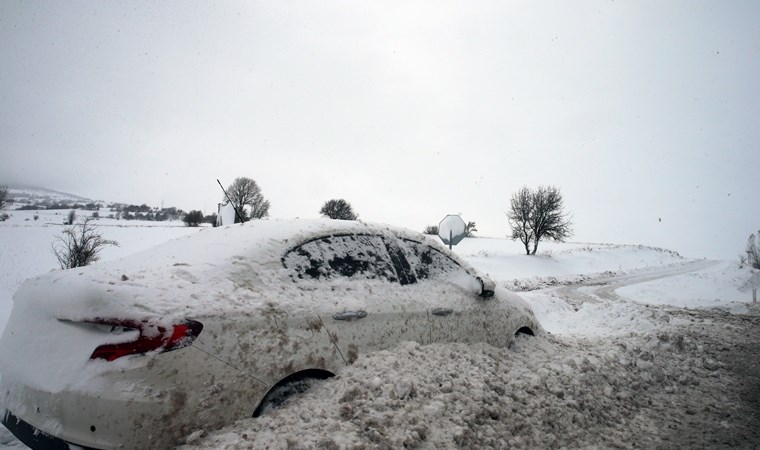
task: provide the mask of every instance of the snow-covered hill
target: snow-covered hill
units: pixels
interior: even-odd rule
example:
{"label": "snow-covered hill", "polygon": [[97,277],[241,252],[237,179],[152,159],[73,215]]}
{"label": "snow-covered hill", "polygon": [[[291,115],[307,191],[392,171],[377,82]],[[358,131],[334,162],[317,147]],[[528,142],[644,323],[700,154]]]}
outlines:
{"label": "snow-covered hill", "polygon": [[41,187],[27,185],[13,184],[8,186],[8,197],[12,202],[11,206],[15,209],[20,206],[27,205],[42,205],[46,206],[55,204],[66,203],[89,203],[94,202],[87,198],[77,195],[58,191]]}

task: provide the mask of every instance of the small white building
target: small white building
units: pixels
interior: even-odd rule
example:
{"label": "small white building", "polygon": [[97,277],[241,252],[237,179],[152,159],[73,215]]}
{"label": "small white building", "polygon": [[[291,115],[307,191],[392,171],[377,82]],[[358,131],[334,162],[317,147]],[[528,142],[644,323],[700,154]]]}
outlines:
{"label": "small white building", "polygon": [[216,222],[216,226],[229,225],[234,224],[236,215],[235,210],[231,203],[225,203],[227,204],[219,203],[218,205],[218,209]]}

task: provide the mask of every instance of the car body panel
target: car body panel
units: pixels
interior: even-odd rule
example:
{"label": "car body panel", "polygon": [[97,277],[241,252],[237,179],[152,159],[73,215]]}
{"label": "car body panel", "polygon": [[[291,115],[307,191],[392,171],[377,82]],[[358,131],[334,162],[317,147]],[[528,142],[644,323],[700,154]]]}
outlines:
{"label": "car body panel", "polygon": [[[0,381],[0,402],[6,409],[36,428],[68,442],[95,448],[122,448],[125,442],[129,448],[167,448],[196,429],[199,422],[209,427],[219,427],[240,417],[237,413],[268,388],[241,372],[194,348],[189,347],[153,358],[150,363],[138,368],[106,372],[89,379],[87,384],[51,392],[42,388],[32,388],[22,381],[4,377]],[[177,389],[177,386],[193,386],[195,389]],[[218,406],[214,408],[203,407],[211,403]]]}
{"label": "car body panel", "polygon": [[[345,365],[340,356],[328,333],[317,316],[308,317],[289,314],[273,306],[259,318],[236,317],[223,323],[213,324],[200,335],[193,346],[221,360],[257,380],[265,387],[264,393],[275,384],[292,373],[310,369],[319,369],[334,373]],[[253,402],[246,407],[251,415],[259,402]]]}

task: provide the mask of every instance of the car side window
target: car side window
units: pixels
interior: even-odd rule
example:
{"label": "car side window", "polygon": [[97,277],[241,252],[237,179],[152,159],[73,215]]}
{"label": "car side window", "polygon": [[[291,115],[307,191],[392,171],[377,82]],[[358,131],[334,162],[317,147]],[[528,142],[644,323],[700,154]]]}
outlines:
{"label": "car side window", "polygon": [[407,258],[410,262],[419,280],[434,278],[450,278],[454,275],[469,275],[466,270],[453,260],[438,250],[428,245],[414,241],[404,239],[403,244],[407,254]]}
{"label": "car side window", "polygon": [[369,235],[341,235],[323,237],[305,243],[290,250],[282,259],[283,265],[287,268],[293,270],[297,279],[323,279],[327,280],[343,278],[355,279],[384,280],[392,282],[399,282],[398,277],[394,269],[393,261],[381,237]]}
{"label": "car side window", "polygon": [[399,283],[402,285],[413,284],[417,282],[417,278],[405,253],[402,248],[403,244],[400,245],[399,239],[395,238],[388,237],[384,238],[386,249],[390,257],[392,264],[399,279]]}

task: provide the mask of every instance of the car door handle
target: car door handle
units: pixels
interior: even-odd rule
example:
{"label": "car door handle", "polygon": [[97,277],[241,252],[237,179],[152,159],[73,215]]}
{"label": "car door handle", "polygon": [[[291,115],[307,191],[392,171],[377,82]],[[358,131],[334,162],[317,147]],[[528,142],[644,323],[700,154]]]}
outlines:
{"label": "car door handle", "polygon": [[453,309],[451,308],[442,308],[438,307],[433,309],[432,312],[433,315],[442,316],[447,316],[453,313]]}
{"label": "car door handle", "polygon": [[361,319],[367,316],[367,312],[363,310],[359,310],[355,311],[346,311],[334,314],[333,317],[334,320],[352,320]]}

